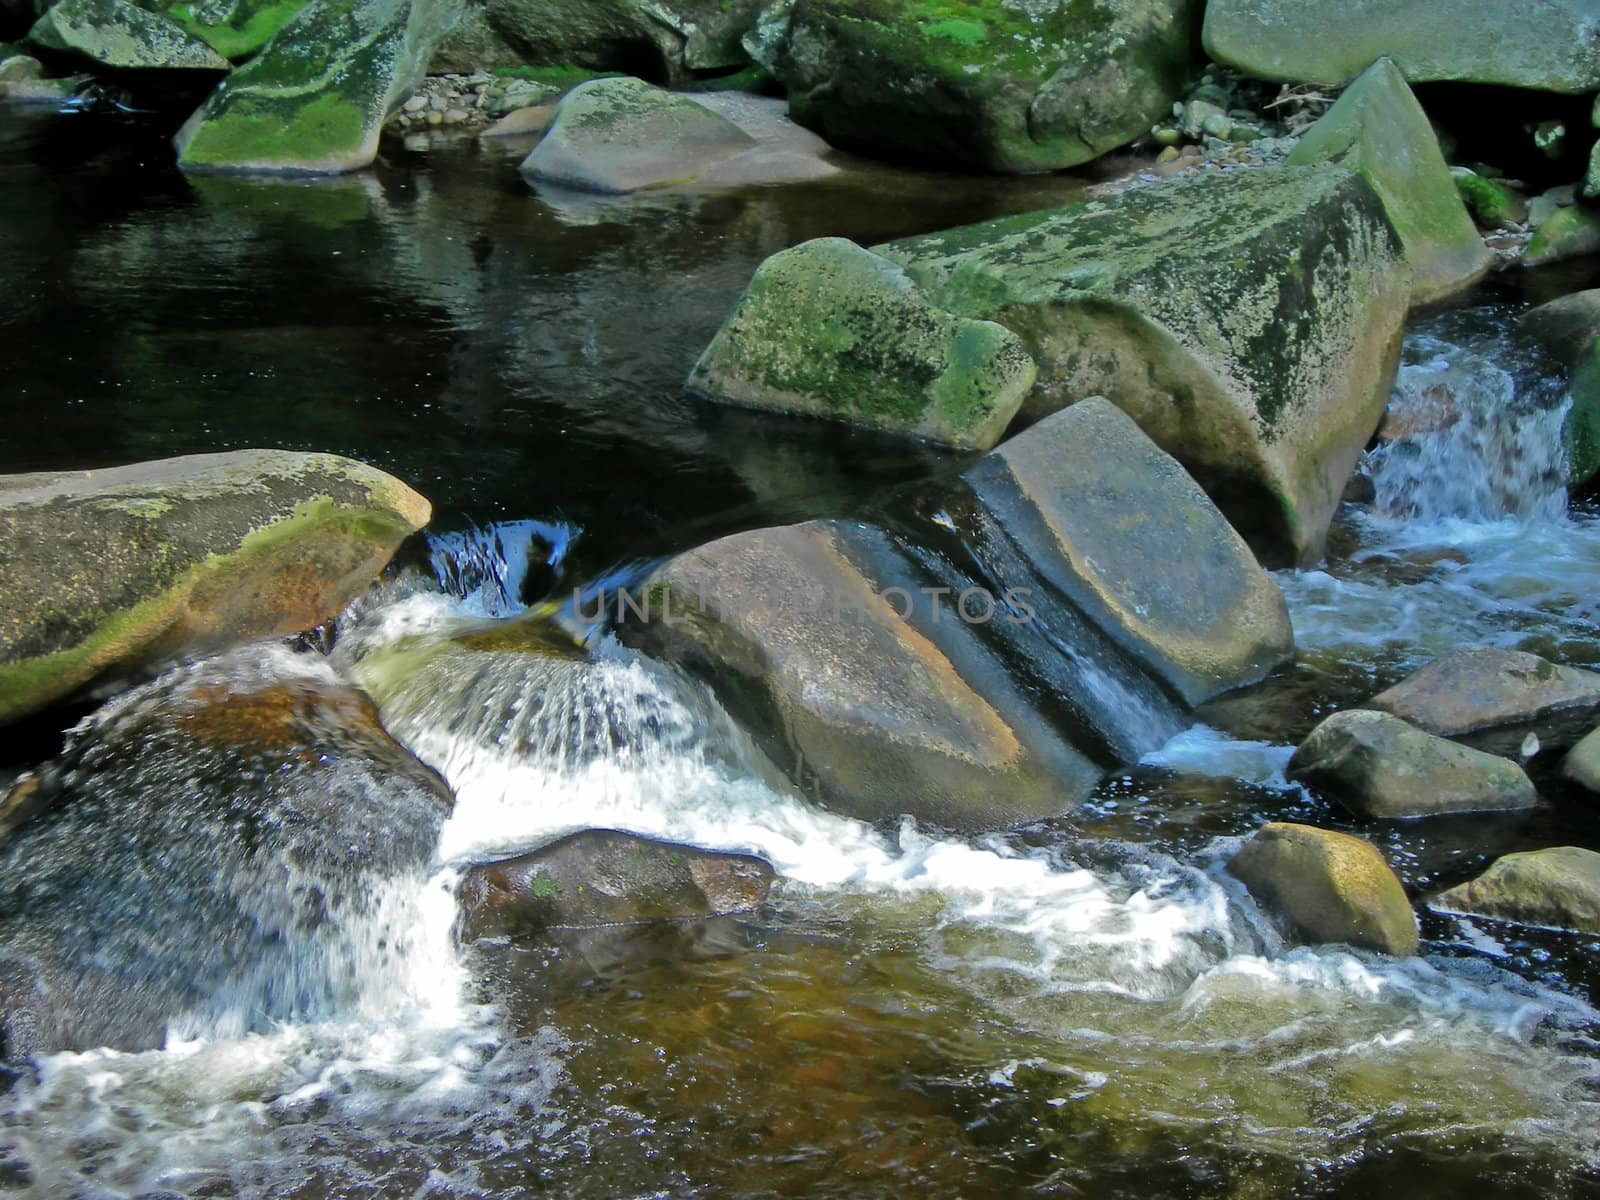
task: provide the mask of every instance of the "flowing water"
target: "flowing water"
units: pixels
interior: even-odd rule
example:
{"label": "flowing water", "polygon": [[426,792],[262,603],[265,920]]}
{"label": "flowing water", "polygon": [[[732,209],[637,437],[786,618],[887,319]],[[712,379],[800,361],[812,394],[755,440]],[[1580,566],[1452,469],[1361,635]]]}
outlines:
{"label": "flowing water", "polygon": [[[1600,1187],[1600,941],[1424,913],[1424,953],[1414,960],[1287,944],[1221,867],[1242,836],[1272,817],[1350,824],[1283,778],[1290,747],[1327,709],[1358,700],[1439,651],[1469,641],[1528,647],[1572,663],[1600,658],[1600,523],[1559,487],[1560,378],[1516,344],[1506,303],[1429,318],[1410,335],[1395,408],[1415,417],[1366,462],[1378,500],[1343,516],[1325,569],[1284,574],[1300,655],[1259,689],[1214,703],[1158,753],[1107,780],[1081,810],[1016,831],[964,839],[906,822],[875,827],[824,811],[796,793],[702,685],[577,623],[550,601],[732,528],[823,513],[864,513],[893,488],[948,468],[938,456],[858,434],[705,410],[677,392],[688,366],[761,256],[810,235],[882,238],[1061,199],[1065,183],[956,184],[864,169],[823,185],[651,202],[642,209],[567,214],[528,195],[507,155],[393,158],[368,177],[329,185],[186,184],[164,168],[144,125],[94,124],[62,133],[55,117],[0,116],[0,184],[7,192],[0,325],[14,351],[0,399],[5,470],[269,442],[350,452],[396,471],[439,500],[438,533],[339,621],[331,648],[259,646],[163,677],[87,721],[67,754],[111,746],[128,713],[182,701],[198,673],[238,689],[266,677],[304,695],[359,685],[377,700],[390,731],[447,779],[457,798],[424,862],[364,883],[367,899],[282,937],[297,972],[323,962],[339,984],[282,1007],[246,986],[185,1019],[158,1049],[49,1055],[0,1099],[0,1187],[41,1196],[1458,1196],[1580,1196]],[[746,920],[462,951],[453,943],[454,885],[465,866],[585,827],[612,827],[767,856],[781,876],[768,905]],[[1600,847],[1600,814],[1534,760],[1544,801],[1533,813],[1370,829],[1415,893],[1458,882],[1503,850],[1568,841]],[[188,796],[193,778],[137,748],[109,754],[107,795]],[[19,768],[49,749],[14,746]]]}

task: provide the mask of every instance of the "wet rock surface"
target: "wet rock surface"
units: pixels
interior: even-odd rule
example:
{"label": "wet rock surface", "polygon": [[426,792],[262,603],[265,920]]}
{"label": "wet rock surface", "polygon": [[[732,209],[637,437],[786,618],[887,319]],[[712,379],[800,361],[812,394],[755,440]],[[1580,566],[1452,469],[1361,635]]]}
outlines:
{"label": "wet rock surface", "polygon": [[1486,872],[1474,880],[1439,894],[1429,903],[1446,912],[1483,916],[1587,933],[1600,933],[1600,852],[1567,846],[1507,855],[1495,861]]}
{"label": "wet rock surface", "polygon": [[1434,734],[1446,737],[1470,734],[1500,726],[1521,725],[1570,710],[1600,709],[1600,674],[1557,664],[1528,653],[1481,647],[1456,651],[1426,666],[1371,700],[1370,707],[1392,714]]}

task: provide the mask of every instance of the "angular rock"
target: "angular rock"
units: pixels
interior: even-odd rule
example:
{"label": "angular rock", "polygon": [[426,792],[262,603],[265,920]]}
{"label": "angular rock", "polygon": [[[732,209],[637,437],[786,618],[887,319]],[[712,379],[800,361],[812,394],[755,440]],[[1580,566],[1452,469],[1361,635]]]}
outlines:
{"label": "angular rock", "polygon": [[429,520],[429,503],[390,475],[337,456],[255,450],[172,459],[104,470],[0,477],[0,721],[13,719],[69,695],[111,668],[136,668],[181,654],[211,651],[237,639],[299,632],[331,618],[375,578],[401,541]]}
{"label": "angular rock", "polygon": [[1182,467],[1148,438],[1128,416],[1104,399],[1091,398],[1050,416],[999,446],[967,471],[964,478],[1028,563],[1029,576],[1000,582],[1022,588],[1041,580],[1065,596],[1190,707],[1229,689],[1257,682],[1293,652],[1293,636],[1283,595],[1241,539]]}
{"label": "angular rock", "polygon": [[728,705],[742,711],[762,735],[776,763],[788,767],[817,798],[852,816],[875,820],[905,814],[959,828],[993,827],[1063,811],[1087,796],[1102,772],[1100,766],[1066,742],[1040,714],[971,626],[901,581],[909,572],[887,537],[871,527],[834,522],[811,522],[733,535],[677,557],[656,572],[642,590],[647,612],[626,630],[630,638],[708,678]]}
{"label": "angular rock", "polygon": [[162,13],[211,46],[219,55],[236,62],[252,56],[264,47],[278,31],[305,6],[308,0],[209,0],[198,4],[183,0],[158,4]]}
{"label": "angular rock", "polygon": [[767,861],[752,855],[712,851],[612,830],[589,830],[569,835],[529,853],[471,867],[458,889],[461,941],[534,933],[553,928],[578,929],[697,919],[753,911],[764,901],[775,873]]}
{"label": "angular rock", "polygon": [[1424,730],[1447,738],[1501,726],[1523,724],[1566,710],[1600,706],[1600,674],[1555,664],[1529,653],[1485,647],[1457,650],[1427,665],[1369,701],[1369,707],[1397,716]]}
{"label": "angular rock", "polygon": [[1600,793],[1600,729],[1596,729],[1581,740],[1568,754],[1563,763],[1563,772],[1565,776],[1591,792]]}
{"label": "angular rock", "polygon": [[1039,378],[1019,418],[1031,421],[1091,395],[1103,395],[1130,414],[1156,443],[1183,463],[1262,556],[1271,563],[1316,561],[1352,466],[1380,420],[1396,370],[1410,279],[1397,238],[1371,186],[1352,172],[1323,167],[1263,168],[1131,189],[1107,200],[1020,216],[875,247],[925,287],[934,303],[965,317],[999,322],[1018,334],[1038,365]]}
{"label": "angular rock", "polygon": [[1600,933],[1600,853],[1576,847],[1568,846],[1511,854],[1499,858],[1478,878],[1439,894],[1429,903],[1441,911],[1509,920],[1532,925],[1588,933]]}
{"label": "angular rock", "polygon": [[1567,295],[1530,309],[1520,317],[1517,328],[1519,333],[1537,342],[1555,358],[1570,367],[1576,366],[1600,335],[1600,287]]}
{"label": "angular rock", "polygon": [[1528,205],[1525,198],[1496,181],[1464,167],[1451,167],[1450,172],[1458,194],[1477,224],[1484,229],[1510,228],[1528,221]]}
{"label": "angular rock", "polygon": [[739,303],[694,368],[688,386],[712,398],[758,408],[835,418],[959,446],[986,449],[1000,439],[1034,382],[1035,367],[1016,336],[997,324],[958,317],[933,307],[900,266],[838,237],[807,242],[764,261]]}
{"label": "angular rock", "polygon": [[174,139],[180,166],[189,170],[309,173],[329,173],[359,169],[373,162],[382,126],[423,77],[434,46],[459,16],[463,0],[312,0],[272,38],[270,46],[231,75],[186,122]]}
{"label": "angular rock", "polygon": [[1390,57],[1409,82],[1460,81],[1576,94],[1600,90],[1600,39],[1596,39],[1592,0],[1542,0],[1537,10],[1509,7],[1501,0],[1342,0],[1337,5],[1320,0],[1209,0],[1202,37],[1209,56],[1259,78],[1289,83],[1345,84],[1381,57]]}
{"label": "angular rock", "polygon": [[352,952],[371,953],[365,920],[376,914],[381,883],[426,869],[452,799],[446,786],[384,733],[371,702],[354,690],[314,676],[282,676],[269,660],[245,654],[184,670],[116,700],[71,734],[63,755],[30,781],[32,813],[0,843],[0,1051],[5,1059],[102,1046],[131,1051],[161,1046],[168,1033],[234,1036],[286,1019],[348,1010],[355,982],[346,967]]}
{"label": "angular rock", "polygon": [[1323,117],[1303,133],[1286,161],[1290,165],[1334,164],[1359,172],[1375,188],[1402,243],[1412,272],[1412,305],[1426,304],[1455,295],[1475,283],[1488,271],[1492,258],[1460,198],[1430,122],[1397,68],[1389,59],[1380,59],[1354,82]]}
{"label": "angular rock", "polygon": [[1416,953],[1419,937],[1416,919],[1399,880],[1374,845],[1355,836],[1298,824],[1273,822],[1261,827],[1228,864],[1228,871],[1243,882],[1257,902],[1281,915],[1300,935],[1313,942],[1346,943],[1400,956]]}
{"label": "angular rock", "polygon": [[1297,749],[1288,766],[1288,777],[1333,796],[1357,815],[1367,819],[1399,819],[1456,813],[1524,809],[1538,802],[1535,788],[1522,768],[1511,760],[1462,746],[1419,729],[1394,716],[1369,710],[1348,710],[1334,714],[1316,727]]}
{"label": "angular rock", "polygon": [[523,175],[533,180],[615,195],[694,180],[713,164],[754,147],[755,141],[735,124],[690,100],[632,78],[597,79],[573,89],[558,105],[545,136],[522,164]]}
{"label": "angular rock", "polygon": [[28,34],[28,42],[42,49],[64,53],[108,68],[228,71],[231,63],[204,41],[164,15],[142,8],[128,0],[61,0],[45,11]]}
{"label": "angular rock", "polygon": [[1028,5],[959,0],[930,5],[922,0],[797,0],[778,68],[796,118],[834,143],[892,157],[910,157],[940,165],[1013,172],[1052,170],[1088,161],[1147,132],[1182,90],[1202,5],[1192,0],[1046,0]]}
{"label": "angular rock", "polygon": [[1561,209],[1539,225],[1523,256],[1523,265],[1533,267],[1600,252],[1600,211],[1581,205],[1572,205]]}

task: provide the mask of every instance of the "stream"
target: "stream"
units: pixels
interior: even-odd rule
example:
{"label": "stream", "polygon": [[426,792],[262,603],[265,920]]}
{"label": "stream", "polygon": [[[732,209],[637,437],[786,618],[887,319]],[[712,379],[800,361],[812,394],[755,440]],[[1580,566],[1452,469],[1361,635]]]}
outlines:
{"label": "stream", "polygon": [[[53,1054],[0,1095],[0,1191],[45,1197],[958,1197],[1583,1196],[1600,1190],[1600,939],[1421,911],[1424,946],[1413,960],[1285,941],[1222,864],[1265,819],[1359,826],[1283,777],[1292,746],[1319,721],[1456,645],[1495,644],[1600,667],[1600,512],[1560,487],[1561,376],[1513,337],[1523,298],[1505,289],[1412,321],[1395,406],[1425,416],[1363,461],[1377,499],[1342,512],[1321,568],[1278,574],[1296,630],[1298,656],[1260,687],[1213,701],[1158,753],[1106,779],[1084,807],[1025,828],[977,837],[838,817],[799,795],[701,684],[594,631],[583,660],[463,650],[442,669],[433,653],[460,634],[515,622],[550,633],[576,629],[572,592],[738,528],[860,513],[964,460],[888,437],[714,408],[681,394],[688,369],[764,256],[814,235],[876,241],[1071,200],[1078,179],[957,180],[861,165],[808,185],[586,205],[536,198],[516,174],[517,148],[386,154],[374,172],[326,183],[185,179],[169,168],[157,131],[136,118],[0,112],[0,334],[12,351],[0,395],[0,471],[76,466],[263,444],[348,453],[397,474],[435,501],[435,524],[321,645],[247,645],[202,666],[218,677],[361,686],[379,698],[391,733],[448,781],[457,798],[426,869],[384,878],[295,953],[296,970],[340,979],[268,1018],[250,991],[181,1019],[157,1051]],[[768,904],[750,918],[463,951],[454,943],[454,887],[465,867],[593,826],[764,855],[780,874]],[[1542,797],[1534,811],[1365,826],[1415,895],[1468,879],[1502,852],[1552,844],[1600,845],[1600,808],[1559,779],[1557,754],[1528,764]],[[188,679],[183,667],[87,717],[69,738],[90,747],[130,709]],[[53,753],[52,732],[31,728],[3,744],[8,776]],[[131,791],[157,784],[154,761],[128,755],[118,767]]]}

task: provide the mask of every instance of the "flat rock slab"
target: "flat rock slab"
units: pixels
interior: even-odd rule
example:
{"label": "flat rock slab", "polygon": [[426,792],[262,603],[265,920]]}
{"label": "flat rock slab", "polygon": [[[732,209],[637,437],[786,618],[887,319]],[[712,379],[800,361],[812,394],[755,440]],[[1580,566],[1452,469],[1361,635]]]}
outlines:
{"label": "flat rock slab", "polygon": [[229,71],[231,63],[202,39],[160,13],[149,11],[127,0],[61,0],[42,15],[27,36],[30,43],[41,48],[71,55],[108,67],[130,69]]}
{"label": "flat rock slab", "polygon": [[1537,803],[1536,789],[1522,768],[1515,762],[1437,737],[1389,714],[1367,710],[1349,710],[1335,714],[1317,726],[1297,749],[1288,766],[1288,777],[1330,794],[1361,817],[1372,819],[1397,819],[1467,812],[1525,809]]}
{"label": "flat rock slab", "polygon": [[757,141],[732,122],[689,99],[631,78],[595,79],[572,90],[559,103],[544,137],[522,164],[522,173],[531,180],[602,193],[619,194],[693,181],[714,164],[755,147]]}
{"label": "flat rock slab", "polygon": [[1600,674],[1552,663],[1528,653],[1483,647],[1458,650],[1433,662],[1372,699],[1368,706],[1399,717],[1424,730],[1447,738],[1502,726],[1528,723],[1565,710],[1600,707]]}
{"label": "flat rock slab", "polygon": [[1415,954],[1419,939],[1416,919],[1399,880],[1374,845],[1352,835],[1291,823],[1269,823],[1248,839],[1226,869],[1242,881],[1256,900],[1283,917],[1300,934],[1313,942],[1346,943],[1396,955]]}
{"label": "flat rock slab", "polygon": [[1510,920],[1532,925],[1588,933],[1600,933],[1600,852],[1568,846],[1507,855],[1497,859],[1481,877],[1435,896],[1431,904],[1442,911]]}

